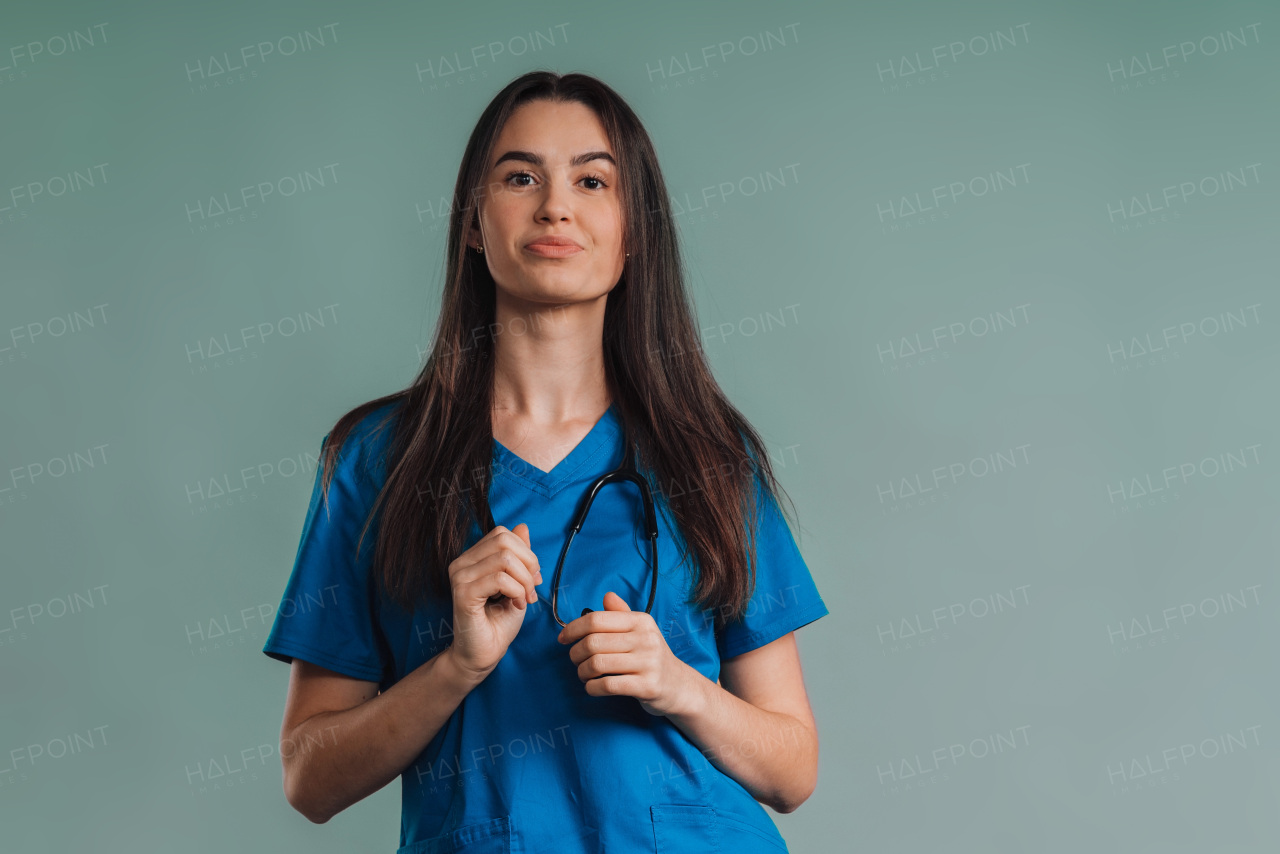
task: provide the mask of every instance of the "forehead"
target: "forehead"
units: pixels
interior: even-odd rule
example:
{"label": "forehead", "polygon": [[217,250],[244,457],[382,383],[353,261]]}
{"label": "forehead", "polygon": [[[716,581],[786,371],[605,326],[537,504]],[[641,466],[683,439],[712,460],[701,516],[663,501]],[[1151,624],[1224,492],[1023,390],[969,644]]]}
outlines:
{"label": "forehead", "polygon": [[508,150],[517,149],[542,154],[552,164],[566,161],[574,155],[586,151],[605,151],[615,155],[602,122],[592,109],[578,102],[554,102],[539,100],[523,104],[513,112],[495,140],[492,162]]}

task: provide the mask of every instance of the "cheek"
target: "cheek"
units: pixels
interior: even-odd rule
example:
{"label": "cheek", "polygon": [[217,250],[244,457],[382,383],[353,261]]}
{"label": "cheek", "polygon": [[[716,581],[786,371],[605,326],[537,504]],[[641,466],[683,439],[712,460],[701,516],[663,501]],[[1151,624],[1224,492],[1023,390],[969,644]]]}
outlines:
{"label": "cheek", "polygon": [[514,229],[514,225],[521,217],[526,215],[525,206],[520,198],[509,193],[498,191],[488,201],[484,217],[485,227],[497,236],[509,233]]}
{"label": "cheek", "polygon": [[616,248],[622,244],[624,237],[622,230],[622,223],[620,212],[611,207],[608,211],[601,213],[597,220],[597,225],[594,230],[597,246],[610,249]]}

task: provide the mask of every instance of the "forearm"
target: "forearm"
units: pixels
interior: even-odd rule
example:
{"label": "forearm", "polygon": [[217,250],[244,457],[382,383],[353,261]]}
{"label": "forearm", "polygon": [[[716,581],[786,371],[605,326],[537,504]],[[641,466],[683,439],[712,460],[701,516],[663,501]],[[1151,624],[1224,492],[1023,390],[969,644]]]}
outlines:
{"label": "forearm", "polygon": [[286,790],[289,802],[312,822],[321,823],[378,790],[395,778],[418,756],[480,679],[460,671],[447,649],[421,665],[384,692],[348,710],[316,714],[301,723],[287,736],[293,747],[288,757],[282,749]]}
{"label": "forearm", "polygon": [[792,716],[762,709],[743,700],[708,679],[695,669],[687,665],[686,707],[666,715],[702,752],[711,763],[741,784],[753,797],[780,812],[792,812],[811,794],[816,785],[818,752],[817,733]]}

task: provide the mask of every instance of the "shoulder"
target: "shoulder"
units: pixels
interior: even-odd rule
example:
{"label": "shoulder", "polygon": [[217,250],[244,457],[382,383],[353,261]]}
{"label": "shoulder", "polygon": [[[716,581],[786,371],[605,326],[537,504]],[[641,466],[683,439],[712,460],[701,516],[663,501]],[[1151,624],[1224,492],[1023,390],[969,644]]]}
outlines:
{"label": "shoulder", "polygon": [[[403,404],[403,400],[395,400],[376,407],[359,416],[342,440],[341,446],[335,451],[334,476],[352,480],[364,486],[379,487],[386,477],[387,455]],[[348,413],[322,438],[322,452],[327,455],[331,438],[343,422],[352,413]]]}

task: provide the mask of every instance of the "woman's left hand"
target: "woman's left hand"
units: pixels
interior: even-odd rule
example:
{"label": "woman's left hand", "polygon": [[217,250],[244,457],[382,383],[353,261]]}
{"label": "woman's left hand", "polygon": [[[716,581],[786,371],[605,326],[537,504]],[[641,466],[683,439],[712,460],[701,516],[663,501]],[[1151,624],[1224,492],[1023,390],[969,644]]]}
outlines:
{"label": "woman's left hand", "polygon": [[591,612],[568,622],[557,639],[562,643],[571,644],[570,656],[589,695],[597,696],[629,696],[637,698],[644,709],[652,715],[665,716],[688,705],[695,685],[689,677],[696,672],[673,653],[651,615],[642,611],[632,611],[621,597],[610,591],[604,597],[604,610]]}

